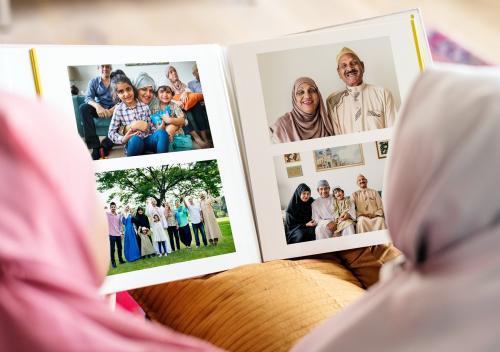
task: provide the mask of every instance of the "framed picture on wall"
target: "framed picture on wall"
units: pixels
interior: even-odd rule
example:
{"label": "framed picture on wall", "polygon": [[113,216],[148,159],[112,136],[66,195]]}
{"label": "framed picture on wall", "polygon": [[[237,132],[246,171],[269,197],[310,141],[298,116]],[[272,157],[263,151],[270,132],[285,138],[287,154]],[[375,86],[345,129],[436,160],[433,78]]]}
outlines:
{"label": "framed picture on wall", "polygon": [[363,149],[361,144],[356,144],[354,145],[342,146],[317,150],[313,151],[315,167],[317,171],[325,171],[340,168],[364,165]]}
{"label": "framed picture on wall", "polygon": [[386,158],[388,154],[389,144],[389,140],[384,140],[380,141],[376,141],[376,145],[377,153],[378,158],[381,159]]}
{"label": "framed picture on wall", "polygon": [[287,153],[289,154],[284,154],[284,157],[285,163],[289,163],[298,162],[301,160],[300,155],[300,153]]}
{"label": "framed picture on wall", "polygon": [[296,166],[293,166],[287,167],[287,172],[288,178],[297,177],[303,176],[302,166],[300,165]]}

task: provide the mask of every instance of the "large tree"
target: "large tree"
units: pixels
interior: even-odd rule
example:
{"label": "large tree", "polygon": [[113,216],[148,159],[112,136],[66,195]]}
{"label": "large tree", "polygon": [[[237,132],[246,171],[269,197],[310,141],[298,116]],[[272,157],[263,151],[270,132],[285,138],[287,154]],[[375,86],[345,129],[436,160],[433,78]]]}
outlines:
{"label": "large tree", "polygon": [[101,192],[109,191],[109,201],[117,198],[123,203],[127,203],[131,201],[138,203],[144,203],[148,197],[155,197],[159,203],[166,198],[177,199],[182,195],[197,195],[202,191],[208,191],[214,196],[219,196],[221,188],[221,181],[216,160],[209,160],[183,164],[165,165],[157,167],[151,167],[112,171],[97,174],[97,189]]}

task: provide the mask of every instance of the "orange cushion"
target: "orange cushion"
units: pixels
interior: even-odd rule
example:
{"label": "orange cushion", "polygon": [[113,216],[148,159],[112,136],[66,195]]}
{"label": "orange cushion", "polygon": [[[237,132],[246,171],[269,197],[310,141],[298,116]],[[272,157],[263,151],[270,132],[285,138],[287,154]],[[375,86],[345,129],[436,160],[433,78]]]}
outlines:
{"label": "orange cushion", "polygon": [[[188,93],[187,94],[187,101],[180,107],[184,110],[187,111],[191,109],[193,107],[199,102],[204,100],[204,97],[202,93],[196,93],[190,92]],[[178,94],[173,97],[174,100],[180,101],[181,94]]]}

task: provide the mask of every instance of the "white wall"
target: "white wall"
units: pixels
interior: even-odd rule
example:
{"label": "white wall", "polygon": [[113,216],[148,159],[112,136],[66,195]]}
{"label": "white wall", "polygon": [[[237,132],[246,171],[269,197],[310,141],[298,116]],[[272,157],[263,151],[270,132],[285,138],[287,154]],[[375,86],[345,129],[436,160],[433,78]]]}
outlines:
{"label": "white wall", "polygon": [[399,107],[401,101],[394,64],[392,49],[389,37],[382,37],[373,39],[348,42],[267,53],[258,55],[258,60],[263,94],[268,122],[270,126],[280,117],[292,109],[292,90],[295,80],[300,77],[305,76],[312,78],[316,83],[322,95],[324,102],[332,92],[344,89],[345,85],[340,79],[337,72],[336,57],[339,51],[345,46],[349,47],[358,55],[365,65],[364,82],[385,87],[391,91],[396,102]]}
{"label": "white wall", "polygon": [[[362,144],[364,159],[364,165],[340,168],[326,171],[316,172],[314,162],[313,151],[303,152],[300,153],[301,161],[292,163],[285,163],[283,156],[276,156],[274,159],[275,170],[277,177],[278,189],[280,197],[281,208],[285,209],[289,202],[297,186],[301,183],[307,184],[311,189],[313,198],[318,198],[316,187],[319,180],[326,179],[332,188],[339,186],[344,190],[346,196],[348,196],[358,189],[356,182],[357,175],[362,174],[368,179],[368,187],[379,191],[382,190],[383,174],[385,167],[386,159],[378,159],[377,154],[375,141]],[[299,177],[288,178],[286,168],[290,166],[295,166],[302,165],[303,176]]]}
{"label": "white wall", "polygon": [[[154,79],[157,84],[166,78],[165,71],[168,64],[153,64],[129,66],[124,64],[112,64],[113,70],[121,69],[131,79],[132,83],[140,72],[146,72]],[[76,85],[80,90],[81,95],[85,94],[89,80],[100,75],[100,71],[97,67],[97,65],[88,65],[86,66],[74,66],[68,68],[71,83]],[[192,74],[192,68],[196,62],[192,61],[189,61],[187,62],[174,62],[170,64],[176,68],[180,80],[186,84],[195,78]]]}

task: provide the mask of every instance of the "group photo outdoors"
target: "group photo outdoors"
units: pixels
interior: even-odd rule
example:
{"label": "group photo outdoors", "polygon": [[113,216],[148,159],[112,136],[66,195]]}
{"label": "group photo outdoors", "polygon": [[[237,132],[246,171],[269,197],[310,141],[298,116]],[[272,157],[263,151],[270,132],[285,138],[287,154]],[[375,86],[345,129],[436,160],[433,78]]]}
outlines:
{"label": "group photo outdoors", "polygon": [[80,135],[85,142],[94,160],[127,156],[134,156],[152,153],[164,153],[176,151],[211,148],[213,144],[200,78],[196,62],[138,64],[103,64],[88,66],[69,66],[68,70],[77,128]]}
{"label": "group photo outdoors", "polygon": [[110,268],[108,275],[121,273],[234,252],[235,250],[230,223],[216,160],[209,160],[190,163],[111,171],[96,174],[99,195],[106,204],[105,210],[109,228],[110,258]]}

